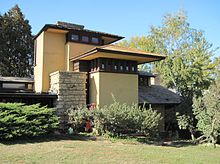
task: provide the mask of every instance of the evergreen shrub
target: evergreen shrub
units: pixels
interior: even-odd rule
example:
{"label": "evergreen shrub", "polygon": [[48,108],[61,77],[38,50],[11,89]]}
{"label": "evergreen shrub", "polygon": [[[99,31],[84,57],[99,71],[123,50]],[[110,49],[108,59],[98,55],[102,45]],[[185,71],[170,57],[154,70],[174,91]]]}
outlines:
{"label": "evergreen shrub", "polygon": [[0,139],[9,139],[21,137],[33,137],[52,132],[57,128],[58,122],[58,118],[55,114],[53,109],[52,108],[48,108],[45,106],[41,107],[39,104],[29,105],[25,105],[21,103],[0,103]]}

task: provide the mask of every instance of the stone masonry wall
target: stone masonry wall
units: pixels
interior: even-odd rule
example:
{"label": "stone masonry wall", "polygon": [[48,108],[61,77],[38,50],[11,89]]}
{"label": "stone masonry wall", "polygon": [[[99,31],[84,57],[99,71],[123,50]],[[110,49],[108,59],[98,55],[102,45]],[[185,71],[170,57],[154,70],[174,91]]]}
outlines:
{"label": "stone masonry wall", "polygon": [[58,98],[56,102],[55,103],[56,112],[60,119],[59,129],[64,132],[66,132],[67,128],[68,117],[66,113],[67,109],[74,108],[80,105],[86,105],[86,82],[87,74],[83,72],[78,72],[56,71],[58,72],[51,73],[50,76],[50,88],[49,92],[55,94],[57,94]]}

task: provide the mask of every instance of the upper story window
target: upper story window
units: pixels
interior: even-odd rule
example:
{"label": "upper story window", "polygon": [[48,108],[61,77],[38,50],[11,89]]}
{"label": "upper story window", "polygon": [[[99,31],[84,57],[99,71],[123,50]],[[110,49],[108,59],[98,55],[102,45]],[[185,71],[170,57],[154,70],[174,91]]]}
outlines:
{"label": "upper story window", "polygon": [[66,41],[69,42],[69,41],[72,42],[84,43],[89,44],[97,45],[101,45],[103,44],[101,39],[99,35],[85,32],[79,31],[72,31],[68,33],[67,33],[66,37]]}
{"label": "upper story window", "polygon": [[89,37],[87,36],[82,36],[82,42],[84,42],[88,43],[89,41]]}
{"label": "upper story window", "polygon": [[79,35],[73,34],[71,36],[71,40],[74,41],[78,41],[79,39]]}
{"label": "upper story window", "polygon": [[98,44],[99,43],[99,39],[96,37],[92,37],[91,40],[92,43]]}

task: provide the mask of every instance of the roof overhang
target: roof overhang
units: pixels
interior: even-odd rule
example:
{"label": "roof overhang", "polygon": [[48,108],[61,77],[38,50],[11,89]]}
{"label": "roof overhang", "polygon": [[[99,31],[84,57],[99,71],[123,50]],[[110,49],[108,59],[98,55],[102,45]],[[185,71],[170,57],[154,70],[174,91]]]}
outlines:
{"label": "roof overhang", "polygon": [[79,60],[92,60],[96,58],[111,58],[124,60],[128,60],[137,61],[138,64],[148,63],[161,60],[166,58],[166,56],[162,55],[160,55],[152,53],[148,53],[140,54],[142,53],[137,53],[122,51],[112,50],[100,48],[99,49],[98,47],[94,49],[77,57],[71,58],[70,61]]}
{"label": "roof overhang", "polygon": [[93,34],[100,35],[103,40],[104,40],[104,44],[109,44],[115,42],[124,38],[124,37],[117,35],[107,33],[103,32],[96,31],[85,29],[72,29],[64,26],[52,24],[46,24],[34,37],[35,40],[43,31],[47,31],[61,33],[66,33],[71,31],[75,31],[79,33],[81,32],[84,33],[88,33]]}

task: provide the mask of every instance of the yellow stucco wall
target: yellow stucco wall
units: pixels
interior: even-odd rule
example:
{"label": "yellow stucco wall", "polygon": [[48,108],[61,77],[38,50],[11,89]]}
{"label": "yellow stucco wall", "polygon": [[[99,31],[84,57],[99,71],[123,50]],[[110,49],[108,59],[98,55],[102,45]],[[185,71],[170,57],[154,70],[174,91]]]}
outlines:
{"label": "yellow stucco wall", "polygon": [[99,72],[95,73],[91,73],[89,76],[90,80],[89,78],[89,97],[90,103],[94,103],[99,104],[99,99],[100,93],[99,95],[100,87],[100,79]]}
{"label": "yellow stucco wall", "polygon": [[36,47],[37,45],[36,50],[36,66],[34,68],[34,77],[35,81],[34,84],[34,88],[36,92],[41,92],[43,83],[43,63],[42,65],[43,61],[43,53],[44,37],[44,32],[42,32],[35,41]]}
{"label": "yellow stucco wall", "polygon": [[36,66],[34,67],[35,87],[35,91],[38,92],[48,92],[49,86],[49,74],[56,71],[60,71],[64,70],[71,71],[73,70],[73,63],[68,60],[72,58],[79,55],[84,52],[86,52],[90,50],[95,47],[95,45],[91,45],[78,43],[68,42],[66,44],[66,34],[64,33],[53,31],[45,31],[47,32],[42,32],[36,39],[37,43]]}
{"label": "yellow stucco wall", "polygon": [[113,103],[112,95],[115,95],[114,96],[118,102],[130,104],[134,103],[138,103],[138,75],[130,74],[111,73],[97,72],[95,73],[91,73],[90,76],[90,103],[95,103],[101,107],[101,106],[108,105],[112,103]]}
{"label": "yellow stucco wall", "polygon": [[65,69],[65,61],[64,63],[65,55],[65,46],[66,38],[64,33],[44,32],[37,38],[37,42],[39,38],[39,42],[42,44],[37,44],[37,49],[39,49],[40,49],[40,52],[37,51],[37,65],[36,65],[34,74],[35,78],[35,91],[38,92],[48,92],[49,86],[49,74],[56,71],[60,70],[61,71]]}
{"label": "yellow stucco wall", "polygon": [[43,91],[46,92],[48,91],[49,87],[49,74],[56,71],[63,71],[65,68],[65,61],[64,63],[65,55],[65,46],[66,38],[65,34],[61,33],[59,33],[45,32],[44,43],[45,46],[44,51],[44,61],[43,68],[44,66],[43,73]]}
{"label": "yellow stucco wall", "polygon": [[95,47],[97,46],[95,45],[84,44],[80,43],[68,42],[65,46],[65,52],[66,56],[65,54],[66,70],[68,71],[72,71],[73,69],[73,62],[71,62],[68,60],[74,57],[76,57],[94,48]]}

